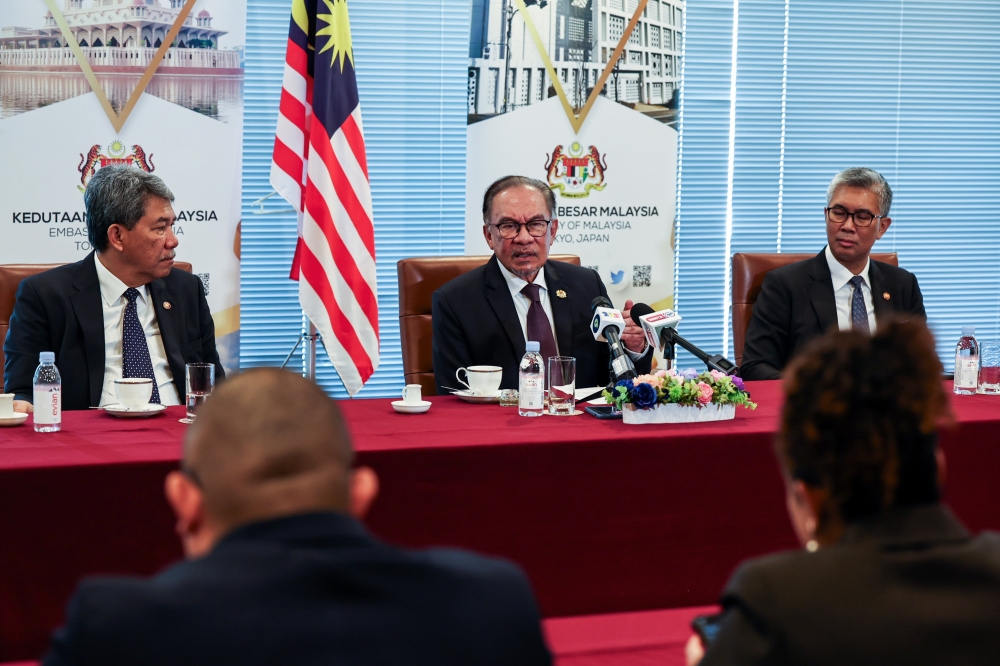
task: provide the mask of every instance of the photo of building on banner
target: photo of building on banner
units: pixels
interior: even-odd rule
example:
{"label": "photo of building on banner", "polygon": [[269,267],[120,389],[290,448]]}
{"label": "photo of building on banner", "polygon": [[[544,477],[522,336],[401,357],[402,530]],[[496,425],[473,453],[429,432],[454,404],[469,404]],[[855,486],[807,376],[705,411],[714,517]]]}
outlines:
{"label": "photo of building on banner", "polygon": [[680,0],[474,0],[470,36],[468,92],[466,254],[477,255],[488,251],[482,235],[481,195],[493,180],[512,173],[544,180],[556,195],[559,228],[551,252],[580,255],[582,264],[598,271],[617,307],[630,299],[661,309],[673,307],[673,234],[675,209],[678,107],[685,4]]}
{"label": "photo of building on banner", "polygon": [[0,3],[0,137],[5,157],[0,166],[0,263],[59,264],[81,261],[90,253],[83,194],[91,178],[106,165],[128,165],[159,176],[175,196],[177,261],[188,263],[201,279],[215,325],[216,345],[227,371],[239,369],[240,205],[246,0],[20,0]]}

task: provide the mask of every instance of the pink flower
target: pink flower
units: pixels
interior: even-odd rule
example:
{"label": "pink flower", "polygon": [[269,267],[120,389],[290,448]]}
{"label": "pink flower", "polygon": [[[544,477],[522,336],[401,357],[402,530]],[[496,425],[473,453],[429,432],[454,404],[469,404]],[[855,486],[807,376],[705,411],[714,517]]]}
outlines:
{"label": "pink flower", "polygon": [[662,370],[655,372],[655,376],[658,377],[662,378],[667,376],[667,371]]}
{"label": "pink flower", "polygon": [[673,368],[671,368],[666,371],[667,375],[671,377],[676,377],[677,375],[677,371]]}
{"label": "pink flower", "polygon": [[714,380],[719,381],[727,377],[725,374],[717,370],[713,369],[710,373]]}
{"label": "pink flower", "polygon": [[707,404],[711,402],[713,394],[713,388],[704,382],[698,382],[699,394],[697,398],[701,404]]}

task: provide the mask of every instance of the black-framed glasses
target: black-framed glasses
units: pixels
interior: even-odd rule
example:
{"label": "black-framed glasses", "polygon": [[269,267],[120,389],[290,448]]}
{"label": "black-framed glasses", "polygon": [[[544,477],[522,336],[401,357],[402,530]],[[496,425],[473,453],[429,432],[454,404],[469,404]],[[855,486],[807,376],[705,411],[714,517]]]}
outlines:
{"label": "black-framed glasses", "polygon": [[825,212],[834,223],[841,224],[845,223],[848,218],[852,218],[855,225],[862,227],[868,227],[877,219],[885,217],[881,215],[875,215],[866,210],[858,210],[853,213],[848,212],[846,209],[840,206],[826,207]]}
{"label": "black-framed glasses", "polygon": [[546,235],[551,220],[536,219],[521,223],[515,222],[511,220],[503,220],[499,223],[489,225],[495,227],[498,231],[499,235],[504,239],[512,239],[518,236],[522,226],[526,227],[529,234],[533,237],[542,237]]}

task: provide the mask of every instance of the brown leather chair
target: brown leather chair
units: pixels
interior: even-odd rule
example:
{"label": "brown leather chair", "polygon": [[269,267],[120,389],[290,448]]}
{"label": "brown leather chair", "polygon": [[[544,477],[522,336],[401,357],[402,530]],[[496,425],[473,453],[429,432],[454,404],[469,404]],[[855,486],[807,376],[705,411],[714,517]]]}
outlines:
{"label": "brown leather chair", "polygon": [[[752,307],[760,292],[762,283],[766,274],[776,268],[812,258],[816,254],[800,253],[735,253],[732,258],[732,322],[735,363],[741,366],[746,332],[752,316]],[[898,257],[896,253],[872,253],[870,259],[898,266]]]}
{"label": "brown leather chair", "polygon": [[[432,334],[431,311],[433,292],[449,281],[486,263],[492,255],[480,256],[455,256],[417,257],[400,260],[397,264],[400,331],[405,382],[420,384],[424,395],[436,395],[432,355]],[[573,255],[550,255],[549,259],[580,265],[580,257]]]}
{"label": "brown leather chair", "polygon": [[[10,265],[0,265],[0,370],[5,365],[5,357],[2,346],[6,338],[10,320],[14,308],[16,293],[20,283],[23,279],[64,264],[12,264]],[[175,262],[174,267],[187,272],[192,272],[192,264],[185,262]]]}

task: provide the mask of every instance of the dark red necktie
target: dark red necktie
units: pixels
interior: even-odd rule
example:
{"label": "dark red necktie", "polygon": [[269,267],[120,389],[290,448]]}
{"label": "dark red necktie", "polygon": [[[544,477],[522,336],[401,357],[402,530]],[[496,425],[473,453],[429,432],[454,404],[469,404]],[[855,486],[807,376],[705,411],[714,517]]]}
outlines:
{"label": "dark red necktie", "polygon": [[521,291],[531,302],[527,315],[527,341],[539,341],[541,357],[545,360],[558,354],[549,319],[546,314],[540,301],[540,287],[536,284],[527,284]]}

